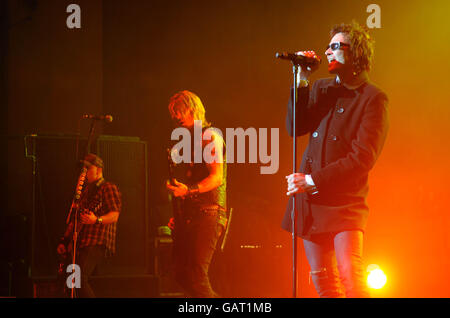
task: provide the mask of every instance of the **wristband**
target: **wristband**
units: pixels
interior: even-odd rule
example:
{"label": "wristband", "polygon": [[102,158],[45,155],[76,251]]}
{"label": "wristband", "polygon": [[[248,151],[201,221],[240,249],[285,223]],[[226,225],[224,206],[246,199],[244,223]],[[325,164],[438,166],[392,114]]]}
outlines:
{"label": "wristband", "polygon": [[309,81],[304,79],[301,79],[299,83],[299,88],[305,87],[309,86]]}
{"label": "wristband", "polygon": [[97,217],[96,224],[103,224],[103,221],[101,217]]}
{"label": "wristband", "polygon": [[187,196],[190,197],[194,197],[198,195],[199,193],[199,189],[198,184],[194,184],[196,185],[189,186],[188,189]]}

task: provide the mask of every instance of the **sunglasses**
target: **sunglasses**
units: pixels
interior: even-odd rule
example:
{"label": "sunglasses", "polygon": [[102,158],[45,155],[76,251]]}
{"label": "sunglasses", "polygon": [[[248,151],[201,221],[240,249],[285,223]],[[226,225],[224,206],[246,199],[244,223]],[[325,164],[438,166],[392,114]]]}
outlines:
{"label": "sunglasses", "polygon": [[333,51],[337,50],[343,47],[348,47],[351,45],[341,42],[332,42],[334,43],[330,43],[326,48],[327,51],[330,47],[332,51]]}

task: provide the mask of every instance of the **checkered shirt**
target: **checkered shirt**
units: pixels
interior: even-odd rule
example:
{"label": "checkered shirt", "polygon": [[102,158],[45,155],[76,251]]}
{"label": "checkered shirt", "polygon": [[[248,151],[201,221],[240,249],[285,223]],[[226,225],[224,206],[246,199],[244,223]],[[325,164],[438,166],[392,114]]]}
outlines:
{"label": "checkered shirt", "polygon": [[[115,184],[108,182],[104,182],[98,188],[94,185],[85,188],[82,193],[80,203],[81,210],[86,209],[93,212],[96,216],[100,217],[110,212],[121,212],[121,194],[118,188]],[[109,224],[82,224],[82,228],[78,236],[78,248],[97,245],[104,245],[106,248],[107,255],[113,255],[115,252],[117,223],[113,223]],[[65,236],[72,235],[74,224],[73,219],[67,228]],[[80,221],[77,226],[81,225]]]}

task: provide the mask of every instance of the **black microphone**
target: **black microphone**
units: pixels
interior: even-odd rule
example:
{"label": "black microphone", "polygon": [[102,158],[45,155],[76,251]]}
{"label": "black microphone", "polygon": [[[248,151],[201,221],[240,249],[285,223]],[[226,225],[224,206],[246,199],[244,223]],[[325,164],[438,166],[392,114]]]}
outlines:
{"label": "black microphone", "polygon": [[104,121],[109,123],[113,121],[113,117],[110,115],[99,115],[85,114],[84,113],[83,118],[87,119],[91,119]]}
{"label": "black microphone", "polygon": [[290,53],[282,52],[280,53],[276,53],[276,58],[293,61],[292,62],[295,64],[306,66],[311,66],[321,62],[321,58],[319,56],[313,57],[309,57],[295,53]]}

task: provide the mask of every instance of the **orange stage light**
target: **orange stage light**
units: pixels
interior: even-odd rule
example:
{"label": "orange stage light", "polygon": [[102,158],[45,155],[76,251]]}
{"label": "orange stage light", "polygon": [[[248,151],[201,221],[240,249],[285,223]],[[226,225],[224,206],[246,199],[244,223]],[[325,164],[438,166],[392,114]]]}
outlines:
{"label": "orange stage light", "polygon": [[370,288],[375,289],[380,289],[384,287],[387,281],[387,277],[383,271],[379,266],[375,264],[372,264],[367,267],[368,276],[367,274],[367,283]]}

